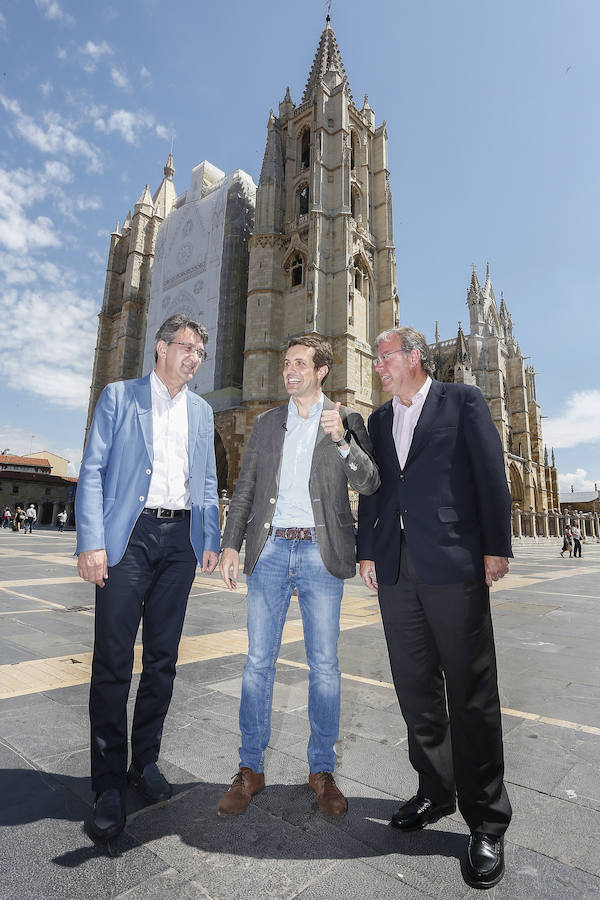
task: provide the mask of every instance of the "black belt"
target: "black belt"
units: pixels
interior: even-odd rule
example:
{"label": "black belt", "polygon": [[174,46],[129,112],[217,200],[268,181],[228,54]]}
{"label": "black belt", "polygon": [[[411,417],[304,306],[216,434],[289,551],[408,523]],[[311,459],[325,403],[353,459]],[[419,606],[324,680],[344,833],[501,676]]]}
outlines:
{"label": "black belt", "polygon": [[143,514],[151,515],[157,518],[163,519],[164,518],[172,518],[188,516],[191,510],[186,509],[179,509],[173,510],[160,507],[156,508],[145,508],[142,510]]}
{"label": "black belt", "polygon": [[277,537],[281,537],[287,540],[302,540],[313,541],[313,529],[309,528],[275,528],[271,527],[268,534]]}

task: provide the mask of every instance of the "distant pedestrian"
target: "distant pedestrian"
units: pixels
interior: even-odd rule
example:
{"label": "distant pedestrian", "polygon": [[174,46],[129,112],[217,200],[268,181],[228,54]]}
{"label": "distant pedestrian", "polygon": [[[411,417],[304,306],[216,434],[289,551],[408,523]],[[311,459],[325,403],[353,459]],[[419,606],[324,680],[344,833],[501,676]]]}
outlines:
{"label": "distant pedestrian", "polygon": [[14,525],[13,530],[16,530],[17,532],[24,531],[26,516],[25,512],[21,506],[17,505],[14,518]]}
{"label": "distant pedestrian", "polygon": [[573,556],[581,558],[582,556],[582,547],[581,543],[582,535],[581,531],[577,525],[573,525],[571,528],[571,532],[574,548]]}
{"label": "distant pedestrian", "polygon": [[27,531],[28,526],[29,528],[29,533],[32,534],[34,525],[37,519],[37,512],[32,502],[26,511],[26,519],[24,525],[25,534]]}
{"label": "distant pedestrian", "polygon": [[9,528],[12,516],[10,509],[7,505],[4,509],[2,516],[2,528]]}
{"label": "distant pedestrian", "polygon": [[63,510],[57,515],[58,529],[60,533],[64,532],[64,528],[67,521],[68,516],[67,511]]}
{"label": "distant pedestrian", "polygon": [[564,552],[569,551],[569,557],[572,557],[573,544],[570,526],[566,526],[563,533],[563,543],[562,548],[560,552],[561,557],[563,557]]}

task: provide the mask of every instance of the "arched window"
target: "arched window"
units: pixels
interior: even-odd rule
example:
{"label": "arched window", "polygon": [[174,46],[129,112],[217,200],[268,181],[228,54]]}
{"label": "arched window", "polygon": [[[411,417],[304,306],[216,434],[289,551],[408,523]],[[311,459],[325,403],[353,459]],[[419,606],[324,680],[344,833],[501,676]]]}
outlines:
{"label": "arched window", "polygon": [[289,265],[289,267],[291,278],[291,286],[293,287],[302,285],[303,281],[304,260],[301,254],[296,253],[293,257]]}
{"label": "arched window", "polygon": [[303,184],[298,190],[298,215],[306,215],[309,210],[309,191],[308,184]]}
{"label": "arched window", "polygon": [[351,130],[350,149],[350,166],[353,171],[356,165],[357,157],[357,149],[355,132]]}
{"label": "arched window", "polygon": [[360,198],[357,189],[353,187],[351,190],[351,215],[356,221],[360,213]]}
{"label": "arched window", "polygon": [[362,295],[365,299],[369,299],[369,278],[368,271],[365,264],[361,258],[357,256],[354,260],[354,286],[356,291]]}
{"label": "arched window", "polygon": [[310,129],[306,128],[302,133],[301,138],[301,151],[300,156],[301,168],[304,169],[309,168],[310,164]]}

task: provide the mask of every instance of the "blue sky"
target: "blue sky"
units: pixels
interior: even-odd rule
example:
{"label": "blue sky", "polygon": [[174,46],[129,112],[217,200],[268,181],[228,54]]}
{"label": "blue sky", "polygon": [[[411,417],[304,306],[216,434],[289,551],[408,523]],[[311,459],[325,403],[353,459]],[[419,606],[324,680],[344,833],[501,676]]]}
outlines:
{"label": "blue sky", "polygon": [[[562,489],[600,486],[600,428],[598,212],[600,205],[600,59],[597,52],[600,6],[595,0],[421,0],[409,3],[402,0],[333,0],[332,21],[356,103],[367,93],[378,123],[387,120],[401,321],[421,329],[431,341],[437,319],[442,339],[455,337],[458,320],[469,323],[465,300],[473,261],[482,280],[488,259],[497,299],[503,290],[521,348],[535,366],[546,444],[555,448]],[[79,464],[110,231],[136,202],[146,182],[157,188],[173,137],[177,192],[188,188],[192,167],[206,158],[227,172],[240,167],[258,180],[270,107],[276,109],[289,84],[293,100],[299,103],[324,23],[326,3],[306,0],[301,5],[268,0],[211,4],[180,0],[93,4],[66,0],[0,0],[0,448],[17,453],[49,448]]]}

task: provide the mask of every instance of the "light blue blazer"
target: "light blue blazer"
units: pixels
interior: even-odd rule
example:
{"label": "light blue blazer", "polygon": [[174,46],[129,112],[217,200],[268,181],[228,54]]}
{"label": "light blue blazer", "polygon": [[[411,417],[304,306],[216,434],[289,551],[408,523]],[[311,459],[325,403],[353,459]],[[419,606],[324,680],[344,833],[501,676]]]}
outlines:
{"label": "light blue blazer", "polygon": [[[136,522],[146,504],[153,466],[152,409],[150,375],[139,379],[108,383],[99,398],[85,448],[78,481],[75,505],[77,533],[77,552],[106,548],[109,566],[114,566],[121,560]],[[191,501],[190,537],[197,559],[201,562],[204,549],[218,552],[220,543],[219,512],[215,459],[213,412],[205,400],[187,390],[188,420],[189,481]]]}

